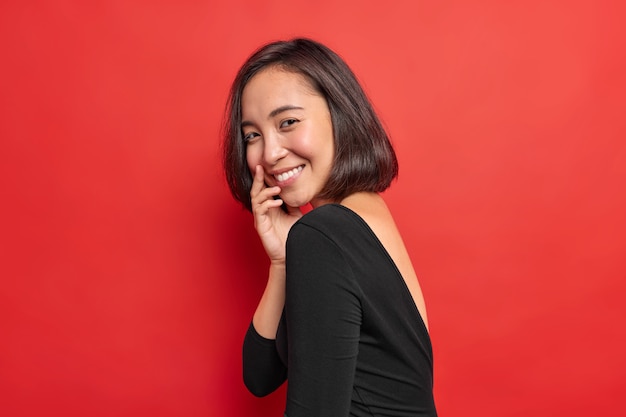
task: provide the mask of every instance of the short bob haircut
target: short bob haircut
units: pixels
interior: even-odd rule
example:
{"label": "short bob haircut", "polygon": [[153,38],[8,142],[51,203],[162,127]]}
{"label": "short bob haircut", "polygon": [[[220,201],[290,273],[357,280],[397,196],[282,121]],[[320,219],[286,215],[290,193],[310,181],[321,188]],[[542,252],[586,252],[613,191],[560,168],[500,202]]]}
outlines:
{"label": "short bob haircut", "polygon": [[310,39],[298,38],[288,41],[272,42],[260,48],[250,56],[240,69],[232,85],[226,110],[224,127],[223,164],[228,184],[233,195],[246,209],[252,211],[250,194],[253,178],[246,161],[246,147],[242,135],[241,99],[244,88],[252,77],[267,68],[277,68],[304,76],[310,83],[312,88],[326,100],[330,112],[334,135],[335,157],[329,178],[319,197],[337,202],[354,193],[362,191],[381,192],[387,189],[398,173],[397,159],[389,138],[366,95],[350,68],[339,56],[327,47]]}

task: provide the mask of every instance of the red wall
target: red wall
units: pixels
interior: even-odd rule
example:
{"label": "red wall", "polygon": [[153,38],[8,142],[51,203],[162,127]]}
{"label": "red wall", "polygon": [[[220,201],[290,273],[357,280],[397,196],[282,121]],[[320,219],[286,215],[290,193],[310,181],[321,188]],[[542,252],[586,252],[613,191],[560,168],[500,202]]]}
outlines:
{"label": "red wall", "polygon": [[560,416],[623,415],[624,350],[626,214],[625,32],[623,7],[616,1],[491,1],[317,1],[245,1],[79,2],[3,2],[0,6],[0,201],[0,416],[279,416],[285,392],[260,400],[247,393],[241,380],[240,343],[264,284],[267,264],[248,215],[236,206],[225,187],[218,160],[219,126],[228,87],[238,66],[253,48],[269,40],[305,34],[327,43],[345,57],[362,80],[390,132],[399,153],[401,177],[385,195],[404,233],[427,299],[436,363],[436,396],[441,416]]}

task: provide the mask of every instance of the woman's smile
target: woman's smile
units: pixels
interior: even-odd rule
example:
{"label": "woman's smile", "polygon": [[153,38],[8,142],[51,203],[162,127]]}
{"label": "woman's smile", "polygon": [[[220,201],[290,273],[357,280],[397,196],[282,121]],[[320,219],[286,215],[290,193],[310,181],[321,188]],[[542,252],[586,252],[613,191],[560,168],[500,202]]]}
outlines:
{"label": "woman's smile", "polygon": [[285,187],[291,185],[299,177],[305,166],[306,165],[300,165],[300,166],[277,173],[275,173],[272,175],[275,180],[277,185],[281,187]]}

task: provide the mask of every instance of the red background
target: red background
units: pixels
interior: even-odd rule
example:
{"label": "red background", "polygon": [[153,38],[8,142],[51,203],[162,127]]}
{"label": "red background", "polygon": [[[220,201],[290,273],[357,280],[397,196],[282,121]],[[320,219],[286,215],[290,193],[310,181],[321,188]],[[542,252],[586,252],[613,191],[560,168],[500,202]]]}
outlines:
{"label": "red background", "polygon": [[304,35],[321,40],[343,55],[359,76],[391,134],[400,158],[400,178],[385,195],[405,236],[427,300],[435,357],[436,398],[441,416],[623,416],[624,353],[626,213],[625,35],[623,6],[617,1],[347,1],[196,1],[2,2],[0,9],[0,177],[2,209],[0,224],[0,416],[281,416],[285,391],[260,400],[251,396],[241,383],[241,341],[264,285],[267,263],[252,227],[252,218],[233,202],[225,186],[218,158],[219,131],[227,90],[238,66],[254,48],[269,40]]}

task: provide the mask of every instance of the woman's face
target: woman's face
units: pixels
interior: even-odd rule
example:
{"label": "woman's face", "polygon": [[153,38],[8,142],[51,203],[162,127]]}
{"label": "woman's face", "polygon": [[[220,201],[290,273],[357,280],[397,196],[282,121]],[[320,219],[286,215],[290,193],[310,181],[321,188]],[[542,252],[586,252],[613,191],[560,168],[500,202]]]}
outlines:
{"label": "woman's face", "polygon": [[246,154],[248,166],[252,173],[258,164],[264,168],[265,181],[268,186],[277,186],[281,188],[280,197],[288,206],[299,207],[310,203],[315,207],[325,203],[317,198],[327,181],[332,167],[334,156],[334,142],[331,116],[325,99],[315,91],[305,77],[296,73],[270,67],[255,75],[245,86],[242,96],[242,131],[247,150]]}

